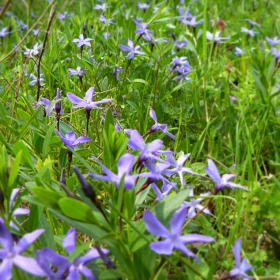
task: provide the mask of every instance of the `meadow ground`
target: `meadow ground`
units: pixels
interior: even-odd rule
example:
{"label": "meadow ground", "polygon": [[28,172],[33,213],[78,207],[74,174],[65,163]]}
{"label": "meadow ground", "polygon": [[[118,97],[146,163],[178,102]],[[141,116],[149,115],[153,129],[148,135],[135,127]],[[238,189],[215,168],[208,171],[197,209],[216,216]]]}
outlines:
{"label": "meadow ground", "polygon": [[124,0],[93,1],[46,0],[8,1],[3,1],[0,12],[0,259],[0,279],[109,279],[227,279],[240,277],[244,279],[280,279],[280,98],[280,44],[279,3],[275,0],[230,1],[214,0],[181,1],[177,0],[140,2]]}

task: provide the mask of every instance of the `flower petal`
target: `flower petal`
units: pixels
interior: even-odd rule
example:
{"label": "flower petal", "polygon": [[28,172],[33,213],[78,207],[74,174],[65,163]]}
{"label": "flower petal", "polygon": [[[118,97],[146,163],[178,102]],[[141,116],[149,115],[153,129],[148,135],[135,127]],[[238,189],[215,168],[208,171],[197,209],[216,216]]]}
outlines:
{"label": "flower petal", "polygon": [[90,87],[86,93],[86,101],[88,102],[92,102],[93,96],[95,91],[94,87]]}
{"label": "flower petal", "polygon": [[187,209],[186,207],[181,207],[183,208],[179,208],[174,214],[169,223],[170,223],[170,227],[172,234],[179,235],[180,235],[181,229],[186,219]]}
{"label": "flower petal", "polygon": [[195,259],[196,262],[199,263],[199,260],[197,256],[191,251],[185,247],[183,243],[178,243],[173,247],[181,251],[186,255]]}
{"label": "flower petal", "polygon": [[174,243],[169,239],[165,239],[167,240],[156,242],[154,242],[150,244],[150,248],[154,251],[159,254],[167,255],[171,255],[174,247]]}
{"label": "flower petal", "polygon": [[252,267],[248,262],[246,258],[244,258],[241,264],[240,269],[244,272],[245,272],[252,269]]}
{"label": "flower petal", "polygon": [[45,229],[39,229],[29,233],[25,234],[20,240],[15,247],[14,250],[16,254],[19,254],[25,251],[40,235],[45,232]]}
{"label": "flower petal", "polygon": [[10,197],[9,205],[9,209],[11,212],[12,208],[12,207],[14,200],[18,193],[20,189],[18,188],[14,188],[16,189],[13,189]]}
{"label": "flower petal", "polygon": [[74,147],[82,143],[88,142],[92,140],[91,138],[83,136],[82,136],[78,138],[72,143],[73,148]]}
{"label": "flower petal", "polygon": [[159,122],[157,121],[157,117],[155,112],[152,108],[151,106],[150,109],[150,113],[149,113],[151,118],[155,121],[155,123]]}
{"label": "flower petal", "polygon": [[69,92],[66,94],[69,99],[72,103],[77,104],[85,101],[72,93]]}
{"label": "flower petal", "polygon": [[13,246],[13,241],[12,236],[10,232],[4,223],[4,222],[1,217],[0,220],[0,242],[7,251],[14,247]]}
{"label": "flower petal", "polygon": [[119,47],[121,50],[126,52],[127,51],[131,51],[131,48],[127,46],[120,44],[119,43]]}
{"label": "flower petal", "polygon": [[163,141],[159,139],[157,139],[151,142],[151,143],[147,145],[147,152],[154,153],[158,151],[160,148],[161,150],[162,144],[163,146]]}
{"label": "flower petal", "polygon": [[0,266],[0,279],[7,280],[12,279],[12,265],[13,263],[11,259],[7,259],[7,258],[3,260]]}
{"label": "flower petal", "polygon": [[97,279],[93,274],[91,270],[84,266],[83,267],[79,269],[79,272],[86,277],[87,280],[97,280]]}
{"label": "flower petal", "polygon": [[75,133],[72,131],[67,133],[66,133],[65,137],[69,142],[73,143],[76,139]]}
{"label": "flower petal", "polygon": [[31,210],[22,208],[18,208],[14,210],[12,214],[13,217],[17,216],[26,215],[27,215],[31,212],[29,211]]}
{"label": "flower petal", "polygon": [[65,248],[69,255],[76,249],[76,230],[75,228],[71,228],[67,233],[63,241],[63,247]]}
{"label": "flower petal", "polygon": [[74,265],[71,265],[69,271],[69,273],[66,279],[67,280],[73,280],[80,279],[79,274],[79,268]]}
{"label": "flower petal", "polygon": [[210,177],[216,182],[219,183],[221,180],[220,174],[214,162],[210,159],[208,159],[208,167],[205,167],[205,170]]}
{"label": "flower petal", "polygon": [[187,244],[199,242],[214,242],[215,240],[215,239],[211,237],[198,234],[186,234],[188,235],[184,235],[180,236],[180,240],[181,240],[183,244]]}
{"label": "flower petal", "polygon": [[241,246],[241,244],[242,242],[240,237],[239,239],[237,239],[234,246],[232,247],[235,259],[236,267],[239,268],[240,268],[241,263],[240,262]]}
{"label": "flower petal", "polygon": [[[78,259],[78,263],[81,264],[85,264],[92,260],[94,260],[98,258],[100,258],[100,256],[99,252],[95,249],[92,249],[90,250],[83,256]],[[109,250],[107,249],[103,249],[103,248],[101,249],[104,254],[108,254]]]}
{"label": "flower petal", "polygon": [[[36,259],[39,265],[50,279],[62,279],[64,274],[68,269],[70,265],[68,261],[67,257],[61,255],[49,248],[45,248],[41,250],[37,250],[36,255]],[[50,265],[51,263],[52,268],[56,268],[58,270],[55,272],[51,269]]]}
{"label": "flower petal", "polygon": [[145,142],[144,140],[137,130],[132,130],[130,134],[130,139],[128,145],[130,147],[134,150],[138,150],[139,149],[141,150],[145,148]]}
{"label": "flower petal", "polygon": [[47,275],[45,273],[39,265],[36,260],[32,258],[19,255],[18,255],[13,258],[13,263],[23,270],[31,274],[39,276],[43,276]]}
{"label": "flower petal", "polygon": [[161,236],[167,238],[169,238],[171,234],[170,233],[161,223],[151,211],[147,210],[146,210],[143,215],[143,216],[146,226],[147,229],[151,234]]}
{"label": "flower petal", "polygon": [[118,162],[118,177],[120,177],[120,178],[126,173],[127,176],[131,171],[133,167],[134,163],[134,156],[131,154],[126,154],[122,156],[121,156]]}

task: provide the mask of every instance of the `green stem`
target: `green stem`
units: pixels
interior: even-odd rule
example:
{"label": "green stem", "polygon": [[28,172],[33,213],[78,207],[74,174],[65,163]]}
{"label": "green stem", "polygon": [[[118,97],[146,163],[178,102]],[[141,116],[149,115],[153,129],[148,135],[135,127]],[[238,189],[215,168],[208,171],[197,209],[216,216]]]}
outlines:
{"label": "green stem", "polygon": [[201,279],[205,280],[208,279],[204,276],[203,275],[200,271],[196,269],[193,265],[186,261],[184,258],[180,257],[179,258],[181,262],[182,262],[195,273],[199,276],[201,277]]}

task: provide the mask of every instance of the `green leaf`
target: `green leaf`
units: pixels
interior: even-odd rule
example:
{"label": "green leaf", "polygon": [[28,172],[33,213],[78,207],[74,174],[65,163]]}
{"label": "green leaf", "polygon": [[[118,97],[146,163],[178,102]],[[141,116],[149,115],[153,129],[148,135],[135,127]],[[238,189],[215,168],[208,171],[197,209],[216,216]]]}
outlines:
{"label": "green leaf", "polygon": [[54,250],[56,250],[56,247],[54,239],[54,235],[51,229],[50,224],[44,214],[40,218],[38,226],[40,228],[44,228],[45,230],[45,232],[40,236],[39,241],[40,239],[40,244],[44,247],[48,247]]}
{"label": "green leaf", "polygon": [[18,176],[20,163],[21,161],[22,150],[20,150],[17,154],[12,166],[9,177],[8,185],[11,191],[14,187],[15,189],[16,181]]}
{"label": "green leaf", "polygon": [[111,110],[109,109],[108,108],[106,115],[104,125],[104,130],[107,132],[109,132],[109,129],[110,125],[114,126],[114,118]]}
{"label": "green leaf", "polygon": [[189,195],[190,191],[191,190],[185,190],[175,194],[172,193],[162,200],[151,209],[150,209],[162,223],[166,226],[168,225],[169,221],[175,212],[185,200]]}
{"label": "green leaf", "polygon": [[53,132],[56,125],[56,123],[53,123],[48,129],[46,133],[45,139],[44,140],[42,154],[43,154],[43,158],[45,158],[48,154],[50,150],[50,141],[52,137]]}
{"label": "green leaf", "polygon": [[53,213],[60,219],[63,220],[67,223],[81,232],[85,233],[88,236],[96,240],[100,239],[104,236],[107,235],[107,232],[102,229],[98,226],[92,224],[88,224],[83,222],[76,221],[72,219],[67,217],[56,211],[52,210],[49,211]]}
{"label": "green leaf", "polygon": [[71,198],[61,198],[58,203],[63,214],[73,219],[87,223],[91,223],[99,225],[99,222],[95,216],[92,212],[89,206],[82,202]]}
{"label": "green leaf", "polygon": [[27,124],[25,125],[24,126],[16,140],[17,141],[19,141],[24,135],[29,128],[30,124],[34,121],[35,118],[37,118],[37,116],[41,109],[40,106],[39,106],[36,111],[35,111],[31,117],[29,115]]}
{"label": "green leaf", "polygon": [[108,280],[113,279],[111,280],[120,278],[123,279],[128,279],[128,276],[124,273],[120,271],[111,269],[107,269],[109,270],[106,270],[100,273],[99,278],[101,280]]}
{"label": "green leaf", "polygon": [[58,207],[58,203],[63,197],[63,195],[57,192],[41,187],[34,187],[33,186],[32,191],[46,206],[57,209]]}
{"label": "green leaf", "polygon": [[30,153],[27,147],[23,141],[21,140],[14,144],[13,152],[15,156],[22,150],[22,154],[21,159],[22,163],[28,164],[30,168],[31,167],[35,172],[35,168],[33,163],[31,157]]}

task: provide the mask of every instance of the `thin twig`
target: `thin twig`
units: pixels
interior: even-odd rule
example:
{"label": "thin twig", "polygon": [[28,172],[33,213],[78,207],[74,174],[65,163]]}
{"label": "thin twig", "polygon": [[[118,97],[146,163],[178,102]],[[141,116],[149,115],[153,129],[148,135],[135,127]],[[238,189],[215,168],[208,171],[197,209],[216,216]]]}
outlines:
{"label": "thin twig", "polygon": [[49,17],[49,20],[47,28],[44,39],[42,49],[39,56],[38,60],[37,77],[37,97],[36,99],[38,102],[39,98],[41,85],[40,82],[40,68],[42,57],[44,53],[46,44],[50,30],[51,24],[54,17],[56,11],[55,10],[54,6],[52,6]]}
{"label": "thin twig", "polygon": [[38,19],[33,25],[27,32],[25,35],[17,45],[5,56],[0,60],[0,63],[7,59],[10,55],[14,53],[23,42],[29,35],[36,26],[41,20],[49,8],[52,4],[52,1],[47,7],[45,10]]}
{"label": "thin twig", "polygon": [[9,5],[11,1],[12,0],[7,0],[7,1],[2,9],[0,13],[0,20],[1,18],[4,14]]}

